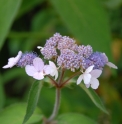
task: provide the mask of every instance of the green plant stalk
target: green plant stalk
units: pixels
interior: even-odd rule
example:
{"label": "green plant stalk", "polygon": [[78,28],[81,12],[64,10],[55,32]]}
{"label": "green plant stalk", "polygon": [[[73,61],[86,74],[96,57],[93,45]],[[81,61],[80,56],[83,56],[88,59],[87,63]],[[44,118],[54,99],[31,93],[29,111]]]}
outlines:
{"label": "green plant stalk", "polygon": [[53,82],[53,83],[56,87],[56,94],[54,108],[52,113],[50,117],[46,120],[45,120],[44,124],[49,124],[52,120],[53,122],[53,120],[56,116],[58,112],[60,106],[61,92],[62,87],[72,78],[76,76],[81,73],[80,71],[71,76],[70,78],[63,82],[63,78],[65,70],[63,69],[61,69],[60,77],[59,78],[58,82],[54,81],[53,79],[48,76]]}
{"label": "green plant stalk", "polygon": [[59,86],[61,83],[63,79],[64,73],[64,69],[61,69],[60,78],[59,76],[58,82],[54,82],[56,81],[52,82],[54,83],[56,87],[56,91],[55,102],[53,111],[51,115],[46,121],[47,124],[53,120],[57,114],[60,106],[61,90],[61,86],[60,88]]}
{"label": "green plant stalk", "polygon": [[61,89],[60,88],[56,88],[56,92],[55,103],[53,111],[51,115],[47,120],[46,122],[48,123],[52,121],[54,119],[58,112],[60,105],[61,91]]}

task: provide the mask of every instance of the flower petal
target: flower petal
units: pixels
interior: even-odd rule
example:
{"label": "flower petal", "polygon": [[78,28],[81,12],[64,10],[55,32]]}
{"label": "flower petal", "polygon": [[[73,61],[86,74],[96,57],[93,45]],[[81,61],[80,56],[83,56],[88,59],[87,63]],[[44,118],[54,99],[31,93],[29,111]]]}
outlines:
{"label": "flower petal", "polygon": [[32,76],[38,71],[33,67],[35,66],[26,65],[25,69],[26,73],[30,76]]}
{"label": "flower petal", "polygon": [[58,71],[56,71],[55,74],[55,81],[58,77]]}
{"label": "flower petal", "polygon": [[55,62],[49,61],[49,65],[54,68],[56,69],[56,67],[54,63]]}
{"label": "flower petal", "polygon": [[83,74],[83,79],[85,84],[89,84],[89,83],[91,79],[91,74]]}
{"label": "flower petal", "polygon": [[14,61],[16,62],[14,63],[17,63],[21,57],[22,56],[22,52],[20,51],[19,51],[17,56],[16,56]]}
{"label": "flower petal", "polygon": [[41,58],[37,57],[33,60],[33,64],[36,70],[41,72],[42,70],[43,72],[44,64],[44,63]]}
{"label": "flower petal", "polygon": [[80,75],[78,79],[77,80],[77,85],[80,84],[83,79],[83,75]]}
{"label": "flower petal", "polygon": [[93,76],[91,77],[97,78],[101,75],[102,71],[103,70],[96,69],[94,70],[93,70],[89,73]]}
{"label": "flower petal", "polygon": [[49,61],[49,65],[51,68],[50,76],[51,74],[51,76],[55,76],[55,81],[58,77],[58,71],[55,64],[51,61]]}
{"label": "flower petal", "polygon": [[88,67],[85,72],[86,73],[90,73],[93,69],[94,65],[91,65],[93,66]]}
{"label": "flower petal", "polygon": [[90,87],[90,84],[88,84],[84,85],[88,88]]}
{"label": "flower petal", "polygon": [[33,78],[38,79],[36,80],[40,80],[44,78],[44,76],[43,72],[36,72],[35,74],[34,72]]}
{"label": "flower petal", "polygon": [[52,71],[52,69],[50,65],[45,65],[43,69],[44,73],[47,75],[51,73]]}
{"label": "flower petal", "polygon": [[99,85],[99,83],[98,79],[97,79],[93,77],[92,77],[90,82],[91,86],[93,89],[97,89]]}
{"label": "flower petal", "polygon": [[105,65],[107,65],[112,68],[117,69],[119,68],[117,66],[110,62],[109,62]]}
{"label": "flower petal", "polygon": [[23,52],[19,51],[17,56],[15,57],[9,58],[8,60],[8,64],[2,67],[5,68],[10,68],[14,66],[14,64],[15,66],[17,62],[18,62],[22,55],[22,53]]}

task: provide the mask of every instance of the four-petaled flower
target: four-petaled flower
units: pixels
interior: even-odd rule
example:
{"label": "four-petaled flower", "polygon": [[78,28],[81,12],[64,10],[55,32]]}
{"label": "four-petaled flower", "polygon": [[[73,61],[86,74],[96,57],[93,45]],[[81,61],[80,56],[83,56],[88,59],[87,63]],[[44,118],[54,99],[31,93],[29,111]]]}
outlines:
{"label": "four-petaled flower", "polygon": [[89,67],[88,67],[85,72],[82,72],[84,73],[80,75],[77,81],[77,84],[80,84],[83,79],[84,81],[84,83],[88,89],[90,86],[94,89],[97,89],[99,85],[99,82],[97,78],[101,75],[102,71],[97,69],[93,70],[94,65],[93,65]]}
{"label": "four-petaled flower", "polygon": [[36,57],[33,61],[33,65],[26,65],[25,70],[28,75],[31,76],[36,79],[39,80],[43,79],[45,74],[44,71],[44,63],[41,58]]}
{"label": "four-petaled flower", "polygon": [[80,84],[83,79],[84,81],[84,82],[86,85],[89,84],[89,83],[91,79],[91,74],[90,73],[93,69],[94,65],[93,65],[89,67],[84,71],[86,72],[82,72],[84,73],[80,75],[77,81],[77,84]]}
{"label": "four-petaled flower", "polygon": [[21,57],[22,55],[22,53],[23,52],[19,51],[17,56],[15,57],[9,58],[8,60],[8,64],[2,67],[5,68],[12,68],[13,66],[17,64],[17,63]]}
{"label": "four-petaled flower", "polygon": [[26,65],[25,70],[28,75],[31,76],[36,79],[39,80],[43,79],[45,75],[51,74],[49,75],[54,76],[55,76],[55,80],[56,80],[58,76],[58,72],[56,67],[54,63],[50,61],[49,60],[49,65],[44,65],[44,63],[42,59],[37,57],[33,60],[33,65]]}

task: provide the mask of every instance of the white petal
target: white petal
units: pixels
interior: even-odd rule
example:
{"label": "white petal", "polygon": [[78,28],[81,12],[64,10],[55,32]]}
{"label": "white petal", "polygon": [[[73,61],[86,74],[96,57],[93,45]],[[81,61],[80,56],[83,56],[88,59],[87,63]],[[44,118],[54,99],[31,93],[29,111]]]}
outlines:
{"label": "white petal", "polygon": [[55,74],[55,81],[58,77],[58,71],[56,71]]}
{"label": "white petal", "polygon": [[33,79],[34,78],[38,80],[40,80],[44,78],[44,76],[43,72],[37,72],[33,75]]}
{"label": "white petal", "polygon": [[78,79],[77,80],[77,85],[80,84],[83,79],[83,75],[80,75]]}
{"label": "white petal", "polygon": [[54,63],[55,62],[49,61],[49,65],[55,69],[56,69],[56,67]]}
{"label": "white petal", "polygon": [[49,65],[45,65],[43,71],[44,69],[44,73],[47,75],[53,72],[51,71],[52,69],[53,68]]}
{"label": "white petal", "polygon": [[105,53],[101,53],[104,55],[104,58],[105,56],[108,63],[108,58]]}
{"label": "white petal", "polygon": [[85,84],[88,89],[90,86],[90,82],[89,84]]}
{"label": "white petal", "polygon": [[21,57],[22,56],[22,52],[20,51],[19,51],[17,56],[15,58],[15,62],[17,63]]}
{"label": "white petal", "polygon": [[51,68],[50,73],[51,76],[55,76],[55,81],[58,77],[58,71],[55,64],[51,61],[49,61],[49,64]]}
{"label": "white petal", "polygon": [[32,76],[38,71],[33,67],[35,66],[26,65],[25,69],[26,73],[30,76]]}
{"label": "white petal", "polygon": [[118,69],[118,67],[112,63],[110,62],[109,62],[105,65],[109,65],[107,66],[111,67],[115,69]]}
{"label": "white petal", "polygon": [[97,89],[99,85],[99,83],[98,79],[97,79],[93,77],[92,77],[90,82],[91,86],[93,89]]}
{"label": "white petal", "polygon": [[94,66],[93,64],[92,66],[88,67],[85,72],[86,73],[88,73],[92,71]]}
{"label": "white petal", "polygon": [[33,64],[36,70],[41,72],[42,70],[43,72],[44,64],[44,63],[41,58],[36,57],[33,61]]}
{"label": "white petal", "polygon": [[38,46],[37,45],[37,49],[42,49],[44,47]]}
{"label": "white petal", "polygon": [[19,60],[21,57],[22,53],[23,52],[19,51],[17,56],[15,57],[9,58],[8,60],[8,64],[2,67],[5,68],[10,68],[14,66],[15,64],[16,66],[16,64]]}
{"label": "white petal", "polygon": [[89,73],[93,76],[91,77],[97,78],[101,75],[102,71],[103,70],[96,69],[94,70],[93,70]]}
{"label": "white petal", "polygon": [[89,84],[89,83],[91,79],[91,75],[89,74],[83,74],[83,79],[85,84]]}

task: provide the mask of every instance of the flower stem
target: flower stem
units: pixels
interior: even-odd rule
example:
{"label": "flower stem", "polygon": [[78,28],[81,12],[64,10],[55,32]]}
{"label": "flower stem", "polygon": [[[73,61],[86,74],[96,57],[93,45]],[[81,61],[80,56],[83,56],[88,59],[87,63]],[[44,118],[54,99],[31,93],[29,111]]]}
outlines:
{"label": "flower stem", "polygon": [[77,72],[71,76],[59,86],[62,88],[66,83],[68,83],[69,80],[78,75],[82,72],[79,71]]}
{"label": "flower stem", "polygon": [[53,111],[50,117],[48,118],[46,122],[48,123],[52,121],[54,119],[58,112],[60,104],[61,90],[60,88],[56,88],[56,92],[55,103]]}

